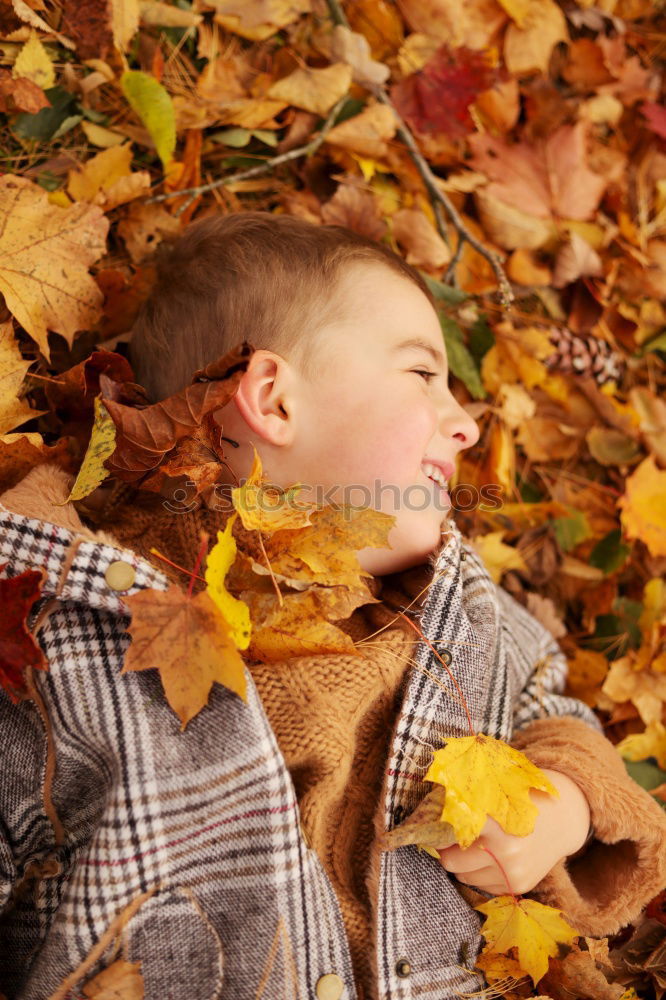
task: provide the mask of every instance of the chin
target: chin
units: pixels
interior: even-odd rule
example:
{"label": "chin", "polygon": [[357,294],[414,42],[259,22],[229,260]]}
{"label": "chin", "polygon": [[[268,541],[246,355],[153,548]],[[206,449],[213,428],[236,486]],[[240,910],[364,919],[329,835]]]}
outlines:
{"label": "chin", "polygon": [[428,546],[417,547],[413,545],[408,548],[394,549],[383,548],[385,549],[367,548],[358,551],[357,556],[362,568],[376,576],[388,575],[426,563],[439,546],[442,538],[438,532],[436,542]]}

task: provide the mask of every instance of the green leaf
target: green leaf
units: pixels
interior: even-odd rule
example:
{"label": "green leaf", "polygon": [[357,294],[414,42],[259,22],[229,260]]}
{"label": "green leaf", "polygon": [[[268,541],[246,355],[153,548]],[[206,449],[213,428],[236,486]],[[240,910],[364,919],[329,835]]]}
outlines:
{"label": "green leaf", "polygon": [[424,280],[432,294],[437,300],[445,302],[451,305],[457,305],[469,298],[468,294],[452,286],[435,279],[421,271],[418,272]]}
{"label": "green leaf", "polygon": [[537,503],[543,499],[543,493],[532,483],[524,479],[520,479],[517,483],[521,498],[524,503]]}
{"label": "green leaf", "polygon": [[212,141],[236,148],[241,148],[247,146],[250,141],[254,138],[267,145],[276,146],[278,140],[276,134],[268,130],[257,129],[253,130],[241,127],[235,127],[217,131],[206,137]]}
{"label": "green leaf", "polygon": [[145,72],[131,70],[123,73],[120,81],[123,92],[129,104],[139,117],[153,140],[159,157],[166,171],[173,158],[176,144],[175,115],[171,97],[163,86],[153,77]]}
{"label": "green leaf", "polygon": [[495,337],[493,332],[489,325],[485,315],[481,315],[474,323],[469,331],[468,340],[469,348],[478,366],[487,352],[495,343]]}
{"label": "green leaf", "polygon": [[594,638],[589,642],[592,648],[600,651],[611,661],[625,655],[629,649],[636,649],[641,645],[642,635],[638,624],[643,608],[642,603],[618,596],[613,603],[613,613],[600,615],[596,617]]}
{"label": "green leaf", "polygon": [[252,133],[249,129],[241,127],[235,127],[217,131],[206,137],[214,142],[219,143],[236,148],[241,148],[247,145],[250,141],[252,137]]}
{"label": "green leaf", "polygon": [[482,384],[479,372],[472,356],[464,342],[462,331],[456,322],[440,314],[440,322],[446,347],[450,371],[463,382],[471,394],[476,399],[482,399],[486,397],[486,392]]}
{"label": "green leaf", "polygon": [[586,515],[579,511],[572,511],[570,515],[556,518],[552,522],[555,536],[559,546],[563,551],[568,552],[575,548],[580,543],[590,536],[591,530]]}
{"label": "green leaf", "polygon": [[14,118],[12,129],[15,134],[26,139],[32,139],[42,142],[51,140],[67,120],[73,117],[78,109],[75,97],[69,91],[57,86],[45,90],[45,94],[51,103],[50,107],[44,108],[35,114],[21,113]]}
{"label": "green leaf", "polygon": [[610,532],[596,544],[589,556],[590,565],[601,570],[606,574],[610,574],[618,570],[624,563],[631,549],[621,541],[621,529],[615,529]]}
{"label": "green leaf", "polygon": [[[359,114],[364,108],[366,104],[365,100],[349,97],[343,104],[334,121],[335,126]],[[323,118],[319,126],[323,125]]]}
{"label": "green leaf", "polygon": [[641,355],[643,355],[649,351],[657,351],[666,352],[666,330],[661,332],[655,337],[643,344],[641,348]]}
{"label": "green leaf", "polygon": [[[653,759],[636,762],[624,761],[628,773],[632,779],[648,792],[658,787],[666,782],[666,772],[661,770]],[[654,799],[666,810],[666,803],[656,798]]]}

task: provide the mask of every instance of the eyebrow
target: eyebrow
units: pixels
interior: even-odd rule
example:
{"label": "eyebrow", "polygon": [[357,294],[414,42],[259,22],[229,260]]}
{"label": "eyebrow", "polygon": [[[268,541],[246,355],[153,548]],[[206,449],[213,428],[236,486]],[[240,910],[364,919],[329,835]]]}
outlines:
{"label": "eyebrow", "polygon": [[397,351],[412,348],[418,348],[426,351],[433,359],[437,363],[444,369],[444,355],[426,342],[417,338],[413,338],[396,345],[395,350]]}

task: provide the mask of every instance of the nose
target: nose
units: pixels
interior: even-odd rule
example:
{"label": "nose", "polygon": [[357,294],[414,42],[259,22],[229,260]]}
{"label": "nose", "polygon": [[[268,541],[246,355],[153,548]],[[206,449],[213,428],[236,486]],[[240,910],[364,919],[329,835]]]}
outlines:
{"label": "nose", "polygon": [[476,422],[456,400],[451,395],[439,426],[442,432],[447,439],[451,438],[458,442],[458,450],[462,450],[473,446],[479,440],[480,430]]}

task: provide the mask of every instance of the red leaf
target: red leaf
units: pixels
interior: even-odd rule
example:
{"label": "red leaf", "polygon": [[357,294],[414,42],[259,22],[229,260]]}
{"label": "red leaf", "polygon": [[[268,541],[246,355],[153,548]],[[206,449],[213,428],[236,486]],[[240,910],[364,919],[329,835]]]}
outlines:
{"label": "red leaf", "polygon": [[647,121],[648,128],[654,133],[662,138],[666,139],[666,106],[660,105],[654,102],[647,102],[642,105],[640,109]]}
{"label": "red leaf", "polygon": [[[24,670],[28,667],[47,670],[48,666],[42,651],[26,627],[26,619],[31,607],[39,597],[45,574],[44,569],[26,571],[11,578],[0,580],[0,605],[4,609],[0,625],[0,686],[4,688],[15,703],[27,694],[24,677]],[[4,569],[7,564],[1,564],[0,570]]]}
{"label": "red leaf", "polygon": [[475,126],[468,110],[480,92],[488,89],[496,80],[497,74],[481,53],[462,47],[451,50],[444,44],[435,53],[422,70],[406,78],[391,88],[391,96],[399,112],[412,127],[421,132],[441,132],[453,138],[465,137]]}

